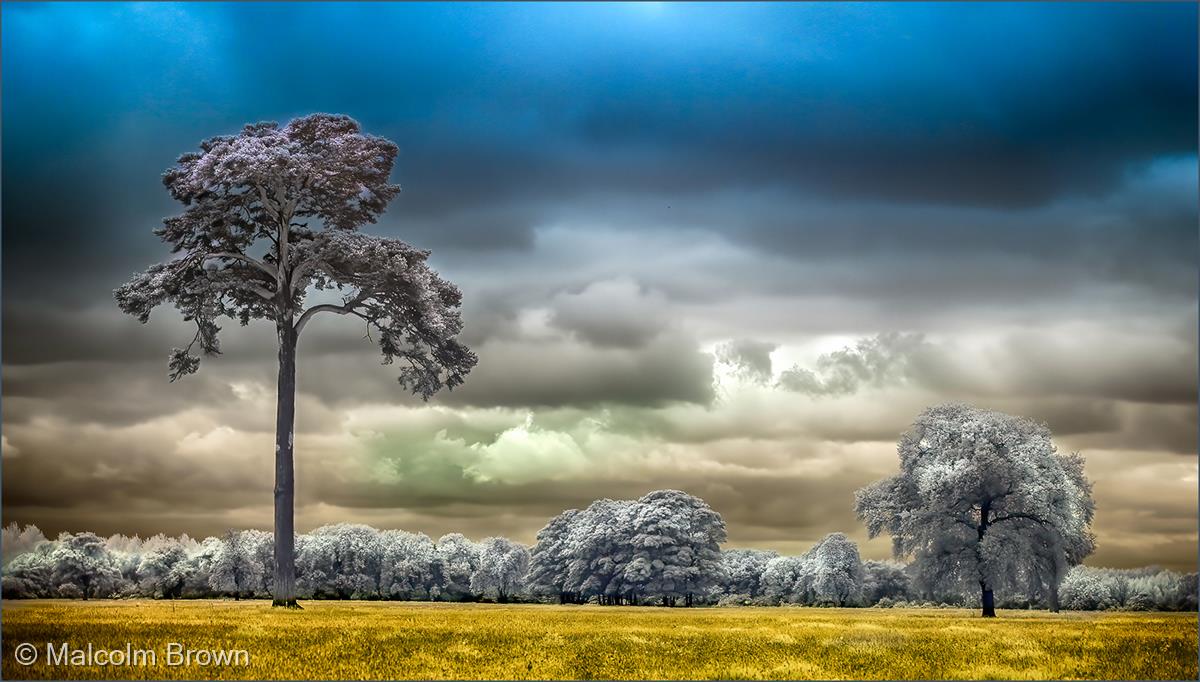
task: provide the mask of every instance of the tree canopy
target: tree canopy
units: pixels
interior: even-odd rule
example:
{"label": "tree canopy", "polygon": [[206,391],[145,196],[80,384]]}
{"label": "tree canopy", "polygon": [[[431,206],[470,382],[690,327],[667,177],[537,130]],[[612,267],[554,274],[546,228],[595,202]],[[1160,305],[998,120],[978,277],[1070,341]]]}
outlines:
{"label": "tree canopy", "polygon": [[[441,388],[459,385],[476,362],[474,354],[454,338],[462,330],[459,290],[427,266],[428,253],[400,241],[355,232],[364,225],[375,221],[400,188],[388,180],[398,147],[384,138],[363,134],[358,123],[344,115],[312,114],[280,126],[272,122],[247,125],[239,134],[213,137],[201,143],[199,152],[184,153],[162,179],[171,196],[183,204],[183,213],[166,219],[155,232],[177,255],[140,273],[114,292],[121,309],[145,323],[156,306],[171,302],[197,330],[186,347],[172,349],[169,366],[172,381],[197,370],[201,360],[195,349],[212,356],[220,352],[218,319],[225,317],[245,325],[256,319],[294,321],[297,336],[316,313],[328,312],[359,317],[376,340],[386,363],[404,361],[399,378],[404,387],[427,399]],[[322,303],[303,309],[303,300],[309,287],[345,293],[340,303]]]}
{"label": "tree canopy", "polygon": [[983,592],[986,612],[994,588],[1015,588],[1017,582],[1035,583],[1055,600],[1057,587],[1068,567],[1079,563],[1095,548],[1090,526],[1094,511],[1090,483],[1085,476],[1082,456],[1058,452],[1046,426],[1025,418],[955,404],[928,408],[899,440],[900,472],[856,492],[856,510],[872,537],[885,532],[892,535],[896,557],[912,557],[920,579],[950,588],[978,582]]}

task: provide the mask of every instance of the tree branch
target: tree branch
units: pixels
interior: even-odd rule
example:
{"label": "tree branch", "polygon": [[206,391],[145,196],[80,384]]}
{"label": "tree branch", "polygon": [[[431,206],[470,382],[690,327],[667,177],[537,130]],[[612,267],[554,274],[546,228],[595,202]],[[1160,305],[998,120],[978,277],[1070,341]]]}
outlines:
{"label": "tree branch", "polygon": [[[293,271],[291,285],[293,294],[297,288],[322,260],[316,252],[311,257],[299,263]],[[317,235],[313,240],[314,243],[327,241],[324,235]]]}
{"label": "tree branch", "polygon": [[267,196],[265,188],[258,184],[255,184],[255,187],[258,191],[260,199],[264,209],[273,217],[278,217],[279,213],[277,209],[273,206]]}
{"label": "tree branch", "polygon": [[994,517],[990,523],[993,524],[1008,520],[1019,519],[1024,519],[1031,520],[1042,525],[1050,525],[1047,521],[1036,516],[1024,513],[1017,513],[1009,513],[999,517]]}
{"label": "tree branch", "polygon": [[315,256],[313,259],[304,261],[294,270],[291,283],[291,291],[294,295],[301,283],[306,282],[306,278],[316,266],[319,260]]}
{"label": "tree branch", "polygon": [[273,301],[275,298],[275,294],[268,289],[260,285],[249,282],[245,282],[240,285],[246,289],[258,295],[266,301]]}
{"label": "tree branch", "polygon": [[244,254],[231,252],[204,253],[205,258],[225,258],[242,261],[252,265],[273,278],[275,277],[275,272],[265,263]]}
{"label": "tree branch", "polygon": [[357,305],[361,303],[370,296],[370,293],[365,291],[359,293],[356,297],[346,302],[342,305],[328,304],[320,304],[311,307],[302,314],[295,325],[295,330],[297,337],[309,320],[318,313],[323,311],[332,312],[342,315],[351,314],[358,316],[367,321],[371,322],[370,318],[362,314],[355,309]]}

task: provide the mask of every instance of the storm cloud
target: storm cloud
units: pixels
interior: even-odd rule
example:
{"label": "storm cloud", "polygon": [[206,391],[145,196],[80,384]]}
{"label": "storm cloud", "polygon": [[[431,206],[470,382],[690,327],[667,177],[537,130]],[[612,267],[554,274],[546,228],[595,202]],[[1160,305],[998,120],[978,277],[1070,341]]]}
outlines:
{"label": "storm cloud", "polygon": [[1096,488],[1097,564],[1196,567],[1197,273],[1197,6],[1185,4],[456,4],[192,3],[127,4],[7,3],[2,11],[3,312],[3,516],[49,531],[217,533],[230,526],[270,526],[275,367],[271,325],[224,325],[221,357],[206,358],[199,374],[169,385],[165,356],[191,334],[175,312],[162,309],[145,326],[117,311],[111,290],[167,252],[150,230],[176,211],[159,175],[202,140],[262,119],[282,121],[314,111],[346,113],[401,147],[393,178],[403,190],[371,231],[432,249],[431,264],[464,291],[465,340],[480,358],[465,384],[426,403],[405,394],[353,319],[317,317],[301,339],[297,431],[298,527],[352,520],[431,533],[505,534],[527,542],[553,513],[605,496],[628,499],[665,486],[703,496],[729,523],[730,544],[798,552],[831,530],[849,532],[872,558],[888,555],[887,540],[868,541],[850,509],[853,490],[896,470],[895,439],[927,405],[961,400],[1046,421],[1063,450],[1080,450]]}

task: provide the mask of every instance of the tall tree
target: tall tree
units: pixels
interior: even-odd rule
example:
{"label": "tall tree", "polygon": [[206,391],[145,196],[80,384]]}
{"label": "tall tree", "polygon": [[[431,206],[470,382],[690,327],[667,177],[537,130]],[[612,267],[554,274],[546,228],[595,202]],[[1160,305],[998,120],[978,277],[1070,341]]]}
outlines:
{"label": "tall tree", "polygon": [[979,585],[983,617],[995,617],[994,588],[1006,584],[1019,567],[1049,578],[1056,590],[1065,574],[1064,568],[1081,562],[1095,548],[1090,528],[1094,510],[1090,483],[1084,475],[1082,456],[1057,452],[1048,427],[1025,418],[954,404],[928,408],[899,440],[900,474],[877,482],[856,492],[856,510],[872,537],[887,531],[892,536],[897,557],[912,556],[921,574],[934,575],[946,586]]}
{"label": "tall tree", "polygon": [[[401,359],[400,384],[426,400],[440,389],[459,385],[476,362],[475,355],[455,339],[462,328],[459,290],[427,266],[428,253],[400,241],[359,234],[356,230],[376,220],[400,188],[388,181],[398,147],[386,139],[362,134],[359,124],[345,115],[312,114],[280,126],[271,122],[248,125],[237,135],[213,137],[201,143],[199,152],[186,153],[162,176],[169,193],[185,207],[181,214],[166,219],[155,233],[170,245],[175,257],[151,267],[114,291],[120,309],[146,323],[154,307],[170,301],[197,330],[187,347],[172,349],[168,365],[171,381],[198,370],[200,359],[194,348],[208,355],[219,354],[218,320],[224,316],[246,325],[254,318],[272,321],[277,331],[278,357],[275,481],[274,605],[295,606],[293,442],[297,340],[310,319],[322,312],[357,316],[376,337],[386,365]],[[305,308],[304,300],[309,289],[341,291],[341,303],[318,303]]]}

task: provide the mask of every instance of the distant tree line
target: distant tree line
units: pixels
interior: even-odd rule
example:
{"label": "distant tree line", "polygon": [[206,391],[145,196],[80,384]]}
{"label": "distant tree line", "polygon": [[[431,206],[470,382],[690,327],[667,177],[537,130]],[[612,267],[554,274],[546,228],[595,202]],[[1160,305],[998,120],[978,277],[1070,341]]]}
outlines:
{"label": "distant tree line", "polygon": [[[308,599],[509,600],[666,606],[706,604],[849,606],[948,605],[981,607],[983,617],[995,616],[995,608],[1100,609],[1197,609],[1197,576],[1152,568],[1123,571],[1082,566],[1095,547],[1091,526],[1095,508],[1081,455],[1058,452],[1048,427],[1031,419],[949,403],[925,410],[898,442],[899,473],[856,491],[854,507],[870,536],[892,535],[895,556],[911,562],[862,561],[856,544],[843,533],[831,533],[799,557],[746,549],[721,550],[727,534],[723,518],[700,498],[675,490],[654,491],[636,500],[599,499],[584,509],[565,510],[542,527],[532,548],[499,536],[476,543],[458,533],[434,540],[425,535],[352,524],[329,525],[296,537],[295,594]],[[7,597],[262,597],[273,593],[274,536],[258,530],[228,531],[220,539],[99,537],[92,533],[64,534],[49,542],[36,527],[9,526],[3,530],[3,594]]]}
{"label": "distant tree line", "polygon": [[[230,531],[204,540],[156,535],[147,539],[117,535],[105,539],[89,532],[62,535],[50,541],[36,527],[11,524],[3,530],[3,597],[8,598],[58,597],[63,598],[130,597],[169,598],[264,598],[272,595],[273,535],[259,530]],[[474,600],[488,598],[503,601],[522,594],[529,558],[527,547],[497,536],[476,543],[459,534],[448,534],[434,541],[425,535],[396,530],[380,531],[362,524],[335,524],[297,536],[297,593],[310,599]]]}
{"label": "distant tree line", "polygon": [[[677,491],[658,491],[635,501],[600,500],[586,509],[565,511],[545,525],[533,549],[499,536],[476,542],[456,533],[434,540],[423,534],[351,524],[328,525],[297,537],[297,589],[302,598],[468,601],[530,601],[571,603],[754,606],[979,606],[978,592],[952,589],[924,579],[914,564],[860,559],[857,545],[842,533],[830,534],[801,556],[782,556],[770,550],[718,549],[725,536],[721,517],[699,499]],[[8,525],[2,533],[4,598],[267,598],[271,596],[273,534],[257,530],[232,531],[202,540],[158,535],[145,539],[116,535],[106,538],[85,532],[48,539],[35,526]],[[1196,610],[1198,576],[1153,568],[1122,570],[1076,566],[1067,573],[1059,591],[1063,608],[1074,610]],[[1039,590],[1006,594],[998,603],[1001,608],[1046,608]]]}

